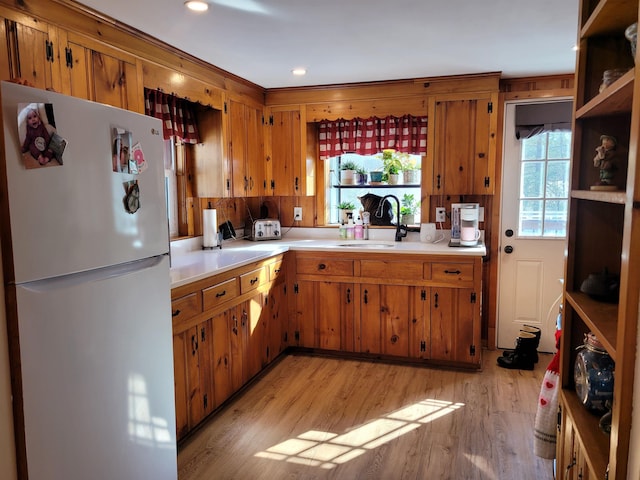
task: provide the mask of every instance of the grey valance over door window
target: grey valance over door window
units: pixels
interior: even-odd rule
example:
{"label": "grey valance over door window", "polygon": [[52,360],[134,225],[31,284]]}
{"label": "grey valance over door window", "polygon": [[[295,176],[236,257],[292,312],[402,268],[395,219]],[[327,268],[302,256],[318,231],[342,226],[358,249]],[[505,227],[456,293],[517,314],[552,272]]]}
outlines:
{"label": "grey valance over door window", "polygon": [[558,102],[516,105],[516,139],[525,139],[544,132],[553,131],[570,131],[571,127],[573,106],[571,101]]}

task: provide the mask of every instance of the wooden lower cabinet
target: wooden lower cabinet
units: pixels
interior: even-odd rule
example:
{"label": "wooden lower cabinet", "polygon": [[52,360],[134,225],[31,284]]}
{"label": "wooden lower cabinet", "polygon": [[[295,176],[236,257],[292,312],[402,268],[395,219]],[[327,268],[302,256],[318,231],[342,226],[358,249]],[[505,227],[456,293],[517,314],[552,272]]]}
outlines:
{"label": "wooden lower cabinet", "polygon": [[174,335],[173,341],[174,351],[174,360],[177,434],[179,438],[185,434],[211,412],[215,406],[213,387],[213,376],[212,361],[213,343],[212,320],[208,319],[195,326]]}
{"label": "wooden lower cabinet", "polygon": [[355,348],[353,328],[355,299],[354,284],[328,281],[299,281],[294,285],[295,305],[295,320],[293,328],[294,340],[297,346],[337,351],[346,351],[353,352]]}
{"label": "wooden lower cabinet", "polygon": [[563,407],[562,403],[560,404],[561,420],[556,447],[558,471],[558,478],[569,480],[586,480],[600,478],[592,472],[587,461],[587,457],[584,449],[576,432],[575,425],[572,419],[569,415],[562,415]]}
{"label": "wooden lower cabinet", "polygon": [[477,333],[480,327],[479,310],[477,303],[477,295],[473,289],[463,288],[432,287],[430,303],[431,347],[430,359],[471,364],[479,363],[480,351]]}

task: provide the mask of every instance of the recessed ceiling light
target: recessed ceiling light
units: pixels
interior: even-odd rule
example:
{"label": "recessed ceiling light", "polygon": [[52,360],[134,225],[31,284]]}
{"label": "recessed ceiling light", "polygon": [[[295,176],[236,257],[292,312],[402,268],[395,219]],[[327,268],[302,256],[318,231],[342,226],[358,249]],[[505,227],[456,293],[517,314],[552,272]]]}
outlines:
{"label": "recessed ceiling light", "polygon": [[304,68],[294,68],[292,71],[293,74],[297,76],[302,76],[306,74],[307,72],[308,71]]}
{"label": "recessed ceiling light", "polygon": [[207,10],[208,10],[208,4],[206,1],[200,0],[188,0],[184,3],[187,8],[188,8],[193,11],[199,12],[203,12]]}

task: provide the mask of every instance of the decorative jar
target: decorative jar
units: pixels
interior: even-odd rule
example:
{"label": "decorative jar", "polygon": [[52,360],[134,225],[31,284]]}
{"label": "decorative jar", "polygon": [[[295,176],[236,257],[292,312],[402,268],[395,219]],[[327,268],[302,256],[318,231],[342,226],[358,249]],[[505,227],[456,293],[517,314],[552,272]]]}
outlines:
{"label": "decorative jar", "polygon": [[606,402],[613,399],[614,374],[615,364],[607,352],[592,332],[585,335],[584,344],[579,347],[574,366],[574,379],[576,392],[581,403],[590,410],[603,413],[607,410]]}

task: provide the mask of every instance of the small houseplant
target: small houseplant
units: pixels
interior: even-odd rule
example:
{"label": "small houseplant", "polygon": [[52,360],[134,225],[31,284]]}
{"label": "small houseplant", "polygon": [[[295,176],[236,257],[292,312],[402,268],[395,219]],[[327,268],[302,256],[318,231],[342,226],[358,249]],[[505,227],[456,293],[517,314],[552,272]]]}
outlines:
{"label": "small houseplant", "polygon": [[340,164],[340,183],[345,185],[350,184],[354,184],[354,179],[356,171],[359,167],[359,165],[352,161],[345,161]]}
{"label": "small houseplant", "polygon": [[415,224],[415,215],[417,211],[418,207],[418,202],[415,198],[415,194],[404,194],[401,201],[401,205],[400,212],[401,218],[400,223],[406,225]]}
{"label": "small houseplant", "polygon": [[383,149],[382,155],[384,178],[389,184],[395,184],[399,183],[399,174],[401,170],[402,166],[400,159],[398,155],[394,149]]}
{"label": "small houseplant", "polygon": [[338,221],[341,223],[348,224],[348,219],[349,213],[352,213],[355,208],[355,203],[347,201],[341,201],[337,207],[339,211],[339,217]]}
{"label": "small houseplant", "polygon": [[355,183],[359,185],[363,185],[367,183],[367,170],[363,167],[359,166],[356,168],[355,177]]}
{"label": "small houseplant", "polygon": [[414,158],[408,154],[402,154],[401,162],[403,175],[403,182],[406,184],[420,184],[420,167]]}

